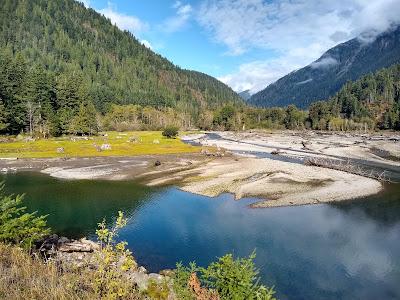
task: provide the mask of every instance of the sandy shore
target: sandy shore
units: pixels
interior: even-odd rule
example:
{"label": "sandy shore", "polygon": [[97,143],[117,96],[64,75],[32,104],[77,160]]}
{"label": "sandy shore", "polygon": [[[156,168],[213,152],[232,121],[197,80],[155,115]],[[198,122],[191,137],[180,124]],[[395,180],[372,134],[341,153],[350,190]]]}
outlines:
{"label": "sandy shore", "polygon": [[[3,172],[18,171],[39,171],[54,177],[65,179],[96,179],[119,180],[135,179],[151,186],[174,184],[186,191],[213,197],[226,192],[234,194],[236,199],[247,197],[255,197],[264,199],[252,206],[256,207],[271,207],[332,202],[364,197],[379,192],[382,188],[382,184],[375,180],[339,171],[316,167],[306,166],[293,160],[309,157],[326,157],[334,159],[361,159],[365,162],[389,168],[395,172],[400,173],[400,163],[397,159],[400,155],[399,141],[391,138],[376,138],[372,136],[328,135],[309,133],[292,133],[288,132],[272,134],[262,133],[237,133],[226,132],[217,134],[189,136],[184,139],[203,145],[226,149],[235,153],[220,157],[198,154],[165,155],[133,157],[109,157],[64,159],[38,159],[0,160],[0,168]],[[271,151],[279,151],[279,156],[271,156]],[[282,162],[282,157],[289,159]],[[158,160],[161,164],[155,164]]]}
{"label": "sandy shore", "polygon": [[[214,197],[222,193],[233,193],[236,199],[247,197],[256,197],[267,200],[255,203],[252,207],[271,207],[312,204],[346,200],[365,196],[379,192],[382,188],[381,183],[375,180],[334,170],[299,165],[291,163],[267,159],[245,158],[224,158],[209,162],[189,170],[178,172],[173,176],[177,178],[182,178],[181,189],[193,193]],[[163,178],[158,178],[149,184],[155,185]]]}
{"label": "sandy shore", "polygon": [[296,132],[286,131],[273,133],[261,132],[262,131],[236,133],[234,132],[216,132],[210,135],[194,135],[183,137],[184,140],[194,142],[206,146],[216,146],[239,153],[242,152],[253,152],[270,153],[277,150],[281,156],[303,159],[309,157],[323,157],[333,159],[358,159],[373,163],[381,163],[390,166],[400,167],[400,135],[387,133],[383,134],[371,134],[329,133],[309,131],[302,131]]}
{"label": "sandy shore", "polygon": [[141,180],[145,183],[161,176],[166,176],[172,173],[192,168],[209,160],[200,154],[192,154],[168,155],[155,155],[128,157],[102,157],[82,158],[60,159],[0,159],[0,170],[4,173],[23,171],[31,171],[44,173],[56,178],[81,180],[90,179],[113,180],[125,180],[134,179]]}

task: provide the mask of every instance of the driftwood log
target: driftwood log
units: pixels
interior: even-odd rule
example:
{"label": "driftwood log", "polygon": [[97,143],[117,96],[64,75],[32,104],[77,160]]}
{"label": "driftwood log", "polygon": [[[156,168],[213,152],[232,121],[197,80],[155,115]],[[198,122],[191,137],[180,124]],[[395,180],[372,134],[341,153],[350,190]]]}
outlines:
{"label": "driftwood log", "polygon": [[349,160],[330,159],[313,157],[314,158],[309,158],[304,161],[304,165],[313,166],[331,169],[337,170],[361,176],[378,180],[384,182],[390,182],[390,180],[387,176],[385,171],[380,172],[375,170],[367,170]]}

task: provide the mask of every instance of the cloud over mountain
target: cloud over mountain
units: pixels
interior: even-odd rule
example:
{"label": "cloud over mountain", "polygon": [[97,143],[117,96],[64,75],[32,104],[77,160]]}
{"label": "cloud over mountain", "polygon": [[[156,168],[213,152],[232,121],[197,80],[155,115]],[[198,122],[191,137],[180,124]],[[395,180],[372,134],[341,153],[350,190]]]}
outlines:
{"label": "cloud over mountain", "polygon": [[226,45],[228,55],[241,55],[254,49],[272,50],[277,53],[276,57],[257,62],[261,67],[251,74],[248,71],[249,67],[257,63],[254,62],[247,63],[239,67],[236,72],[223,76],[219,78],[234,88],[251,88],[254,92],[274,81],[288,72],[310,63],[319,57],[323,52],[339,43],[359,35],[364,32],[369,32],[372,37],[386,30],[391,26],[400,22],[400,0],[380,0],[376,1],[364,0],[339,0],[335,1],[321,0],[303,0],[295,1],[285,0],[279,1],[247,0],[204,0],[197,15],[197,20],[207,31],[215,42]]}

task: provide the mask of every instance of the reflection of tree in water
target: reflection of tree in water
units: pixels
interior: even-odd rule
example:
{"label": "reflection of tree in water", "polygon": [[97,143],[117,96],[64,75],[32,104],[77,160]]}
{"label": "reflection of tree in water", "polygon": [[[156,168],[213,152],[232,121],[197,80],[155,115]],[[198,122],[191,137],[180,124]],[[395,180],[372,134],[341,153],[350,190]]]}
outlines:
{"label": "reflection of tree in water", "polygon": [[400,183],[394,184],[386,184],[384,191],[376,195],[371,196],[361,199],[351,201],[347,201],[332,203],[331,206],[347,212],[348,213],[352,213],[356,210],[364,212],[367,216],[378,222],[383,225],[393,225],[400,222]]}
{"label": "reflection of tree in water", "polygon": [[31,212],[36,210],[41,214],[48,214],[48,225],[52,228],[53,232],[70,237],[80,237],[94,233],[98,223],[104,218],[110,223],[120,209],[124,211],[125,215],[129,217],[134,215],[137,210],[156,193],[158,189],[150,188],[131,181],[95,181],[91,180],[69,181],[55,179],[45,175],[28,173],[6,175],[2,180],[5,180],[7,192],[17,194],[25,193],[25,204]]}

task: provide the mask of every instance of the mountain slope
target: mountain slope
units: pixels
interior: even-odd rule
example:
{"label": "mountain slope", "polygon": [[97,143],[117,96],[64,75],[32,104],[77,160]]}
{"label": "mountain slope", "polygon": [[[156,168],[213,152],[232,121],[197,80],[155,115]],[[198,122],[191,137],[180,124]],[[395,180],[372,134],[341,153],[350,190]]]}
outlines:
{"label": "mountain slope", "polygon": [[250,90],[247,90],[243,91],[237,94],[242,98],[242,99],[246,101],[250,99],[251,97],[251,95]]}
{"label": "mountain slope", "polygon": [[251,97],[248,103],[262,107],[285,106],[290,104],[294,104],[301,108],[306,108],[312,103],[318,100],[326,99],[334,95],[348,80],[355,80],[366,74],[394,64],[400,62],[400,26],[380,35],[372,42],[367,42],[357,38],[339,45],[329,50],[313,63],[297,71],[290,73]]}
{"label": "mountain slope", "polygon": [[28,61],[28,65],[40,65],[57,74],[70,73],[81,73],[84,81],[88,84],[94,99],[101,99],[95,103],[98,109],[104,111],[107,103],[115,103],[126,104],[130,103],[163,107],[180,107],[195,114],[203,107],[217,107],[227,102],[241,102],[240,97],[226,85],[205,74],[181,69],[144,46],[130,33],[121,31],[107,19],[92,9],[86,9],[81,3],[71,0],[0,0],[0,47],[12,49],[13,53],[20,52]]}

